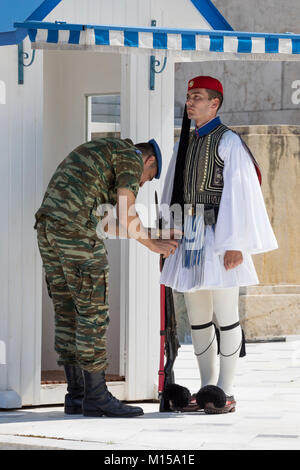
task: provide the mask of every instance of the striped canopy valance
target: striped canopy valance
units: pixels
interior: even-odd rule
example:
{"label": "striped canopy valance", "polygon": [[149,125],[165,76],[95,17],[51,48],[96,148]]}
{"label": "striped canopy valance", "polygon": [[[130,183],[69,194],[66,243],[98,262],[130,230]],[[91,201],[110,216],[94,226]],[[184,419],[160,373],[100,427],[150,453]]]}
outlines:
{"label": "striped canopy valance", "polygon": [[300,60],[300,35],[290,33],[282,34],[257,33],[230,31],[200,30],[183,30],[151,27],[147,28],[120,26],[84,25],[61,23],[26,22],[15,24],[15,27],[27,30],[34,49],[84,49],[105,51],[155,53],[162,52],[166,55],[173,54],[183,60],[195,59],[206,60],[213,59],[217,54],[219,58],[258,60]]}

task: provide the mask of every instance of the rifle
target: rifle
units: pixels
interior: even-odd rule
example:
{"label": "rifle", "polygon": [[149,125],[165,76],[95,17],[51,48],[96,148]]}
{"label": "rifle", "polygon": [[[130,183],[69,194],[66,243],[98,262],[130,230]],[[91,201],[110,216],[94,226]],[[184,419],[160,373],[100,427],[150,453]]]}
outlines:
{"label": "rifle", "polygon": [[[161,284],[160,287],[160,319],[161,323],[160,334],[160,356],[159,379],[158,391],[159,393],[160,405],[159,412],[167,412],[172,411],[169,404],[169,400],[166,400],[163,395],[165,389],[167,385],[175,383],[175,378],[173,368],[175,360],[177,356],[180,345],[177,334],[177,328],[174,304],[173,293],[171,288]],[[161,231],[163,227],[163,220],[159,213],[158,198],[156,190],[155,195],[156,214],[157,218],[156,222],[157,232],[157,236],[161,236]],[[161,254],[160,259],[160,272],[162,271],[164,260]]]}

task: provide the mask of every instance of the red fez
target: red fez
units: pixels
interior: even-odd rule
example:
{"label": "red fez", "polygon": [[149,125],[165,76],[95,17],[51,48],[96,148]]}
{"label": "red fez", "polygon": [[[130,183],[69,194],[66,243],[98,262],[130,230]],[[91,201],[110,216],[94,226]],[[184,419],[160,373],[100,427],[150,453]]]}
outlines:
{"label": "red fez", "polygon": [[223,96],[223,87],[220,81],[212,77],[208,76],[199,76],[192,79],[188,82],[188,91],[189,91],[196,88],[202,88],[214,90],[220,92]]}

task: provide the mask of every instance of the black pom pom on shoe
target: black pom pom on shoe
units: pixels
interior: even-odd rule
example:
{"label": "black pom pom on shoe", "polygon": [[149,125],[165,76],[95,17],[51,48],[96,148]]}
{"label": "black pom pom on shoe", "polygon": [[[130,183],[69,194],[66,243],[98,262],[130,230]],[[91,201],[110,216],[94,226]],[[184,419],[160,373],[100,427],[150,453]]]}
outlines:
{"label": "black pom pom on shoe", "polygon": [[170,406],[172,410],[178,410],[178,411],[185,407],[189,404],[191,397],[190,391],[185,387],[181,386],[177,384],[167,384],[163,393],[163,397],[164,399],[169,401],[170,402]]}
{"label": "black pom pom on shoe", "polygon": [[211,385],[207,385],[207,386],[201,388],[197,394],[196,395],[196,401],[198,405],[199,405],[201,409],[204,409],[207,403],[213,403],[213,405],[217,408],[223,408],[226,404],[226,396],[223,390],[219,387]]}

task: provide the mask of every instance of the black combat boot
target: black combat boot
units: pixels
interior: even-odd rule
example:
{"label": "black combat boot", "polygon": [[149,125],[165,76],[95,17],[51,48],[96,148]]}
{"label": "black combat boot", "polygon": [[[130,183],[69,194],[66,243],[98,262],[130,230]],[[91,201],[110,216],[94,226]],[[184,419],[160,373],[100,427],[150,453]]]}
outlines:
{"label": "black combat boot", "polygon": [[105,415],[109,417],[130,417],[139,416],[144,414],[142,408],[130,406],[123,403],[117,399],[108,391],[105,380],[105,375],[104,371],[94,372],[89,372],[85,370],[83,371],[84,379],[84,385],[83,415],[90,417],[97,417]]}
{"label": "black combat boot", "polygon": [[82,403],[84,395],[84,382],[83,378],[82,369],[78,366],[69,364],[65,364],[64,367],[66,377],[68,386],[67,389],[68,392],[65,397],[65,406],[64,410],[66,414],[82,414]]}

